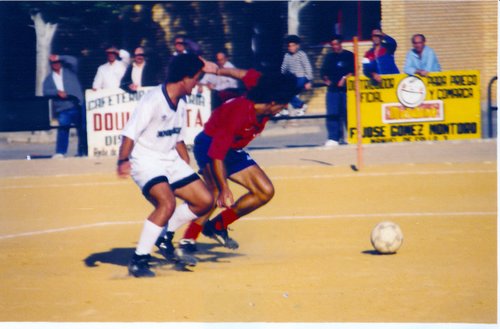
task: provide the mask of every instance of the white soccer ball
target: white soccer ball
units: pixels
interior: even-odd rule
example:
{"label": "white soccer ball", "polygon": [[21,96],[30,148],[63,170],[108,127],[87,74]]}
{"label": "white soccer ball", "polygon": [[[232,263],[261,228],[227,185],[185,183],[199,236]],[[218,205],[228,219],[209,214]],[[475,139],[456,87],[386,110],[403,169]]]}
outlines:
{"label": "white soccer ball", "polygon": [[396,253],[401,246],[403,241],[403,234],[399,226],[395,223],[389,221],[385,221],[377,224],[373,229],[371,233],[371,242],[374,248],[379,252],[383,254],[389,254]]}

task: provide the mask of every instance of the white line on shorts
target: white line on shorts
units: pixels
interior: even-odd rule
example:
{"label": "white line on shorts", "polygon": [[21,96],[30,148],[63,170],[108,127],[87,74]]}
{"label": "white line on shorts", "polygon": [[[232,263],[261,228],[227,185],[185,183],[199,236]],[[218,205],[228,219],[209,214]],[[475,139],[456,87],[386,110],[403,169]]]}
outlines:
{"label": "white line on shorts", "polygon": [[[293,220],[316,219],[358,219],[381,218],[421,217],[459,216],[496,216],[497,212],[417,212],[413,213],[387,213],[365,214],[342,214],[324,215],[290,216],[273,216],[251,217],[244,217],[243,219],[252,221],[271,220]],[[65,232],[89,228],[110,226],[123,225],[138,225],[143,223],[143,221],[107,221],[97,223],[66,227],[19,233],[0,235],[0,240],[13,239],[11,238],[25,237],[48,234],[52,233]]]}

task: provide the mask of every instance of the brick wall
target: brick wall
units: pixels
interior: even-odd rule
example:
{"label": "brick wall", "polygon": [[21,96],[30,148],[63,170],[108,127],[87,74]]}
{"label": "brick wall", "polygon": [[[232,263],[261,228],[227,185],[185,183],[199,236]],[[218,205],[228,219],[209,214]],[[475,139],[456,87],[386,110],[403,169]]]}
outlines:
{"label": "brick wall", "polygon": [[[443,70],[459,70],[472,69],[480,71],[481,79],[481,94],[482,110],[486,112],[487,92],[487,87],[491,78],[497,75],[497,21],[498,12],[496,1],[404,1],[382,0],[382,30],[397,40],[398,46],[395,57],[399,70],[403,70],[406,53],[412,48],[411,36],[416,33],[421,33],[425,35],[427,40],[426,44],[436,51]],[[316,91],[310,100],[311,112],[324,113],[324,98],[325,90],[321,88]],[[371,47],[371,42],[359,42],[359,60],[361,61],[364,53]],[[316,58],[315,68],[319,68],[327,49],[324,49],[321,55]],[[346,43],[343,48],[352,51],[352,44]],[[496,84],[493,93],[494,104],[496,99]]]}
{"label": "brick wall", "polygon": [[481,75],[481,86],[482,100],[486,101],[487,85],[491,78],[497,75],[497,1],[393,1],[387,0],[382,2],[382,22],[383,30],[395,38],[398,42],[398,49],[396,53],[396,62],[399,68],[402,69],[407,51],[411,49],[411,36],[416,33],[421,33],[425,35],[427,40],[426,44],[436,51],[443,70],[455,70],[472,69],[479,70]]}

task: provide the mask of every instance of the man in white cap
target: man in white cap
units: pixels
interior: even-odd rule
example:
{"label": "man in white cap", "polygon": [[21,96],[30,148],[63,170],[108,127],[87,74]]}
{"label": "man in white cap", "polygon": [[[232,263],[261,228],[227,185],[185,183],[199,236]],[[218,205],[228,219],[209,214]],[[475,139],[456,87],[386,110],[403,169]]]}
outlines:
{"label": "man in white cap", "polygon": [[121,81],[130,62],[130,55],[127,51],[123,50],[119,50],[115,47],[111,47],[106,49],[107,63],[99,66],[95,77],[93,83],[92,89],[96,90],[98,89],[119,88]]}

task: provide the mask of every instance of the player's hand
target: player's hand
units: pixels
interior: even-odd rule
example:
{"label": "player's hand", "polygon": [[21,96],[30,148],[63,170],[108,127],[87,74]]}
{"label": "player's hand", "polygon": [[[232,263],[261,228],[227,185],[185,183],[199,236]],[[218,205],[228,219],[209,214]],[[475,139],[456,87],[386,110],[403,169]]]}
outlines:
{"label": "player's hand", "polygon": [[429,72],[424,70],[416,70],[416,73],[421,76],[427,76]]}
{"label": "player's hand", "polygon": [[131,165],[129,161],[127,161],[117,165],[117,175],[121,178],[125,178],[129,177],[131,170]]}
{"label": "player's hand", "polygon": [[57,92],[58,96],[59,97],[64,99],[67,98],[67,93],[63,91],[59,91]]}
{"label": "player's hand", "polygon": [[233,195],[229,188],[226,188],[221,190],[217,199],[217,206],[221,208],[229,208],[233,205],[234,201]]}
{"label": "player's hand", "polygon": [[373,79],[379,83],[382,81],[382,77],[377,73],[373,73],[372,75]]}
{"label": "player's hand", "polygon": [[312,88],[312,84],[311,82],[307,82],[304,86],[305,89],[307,90],[311,90]]}
{"label": "player's hand", "polygon": [[213,62],[208,61],[201,57],[199,57],[203,62],[204,63],[203,72],[208,73],[216,74],[218,70],[219,69],[217,64]]}
{"label": "player's hand", "polygon": [[346,77],[344,75],[339,81],[337,85],[338,87],[342,87],[344,86],[346,81]]}
{"label": "player's hand", "polygon": [[137,91],[138,87],[136,84],[131,84],[127,87],[129,87],[129,89],[133,91]]}

